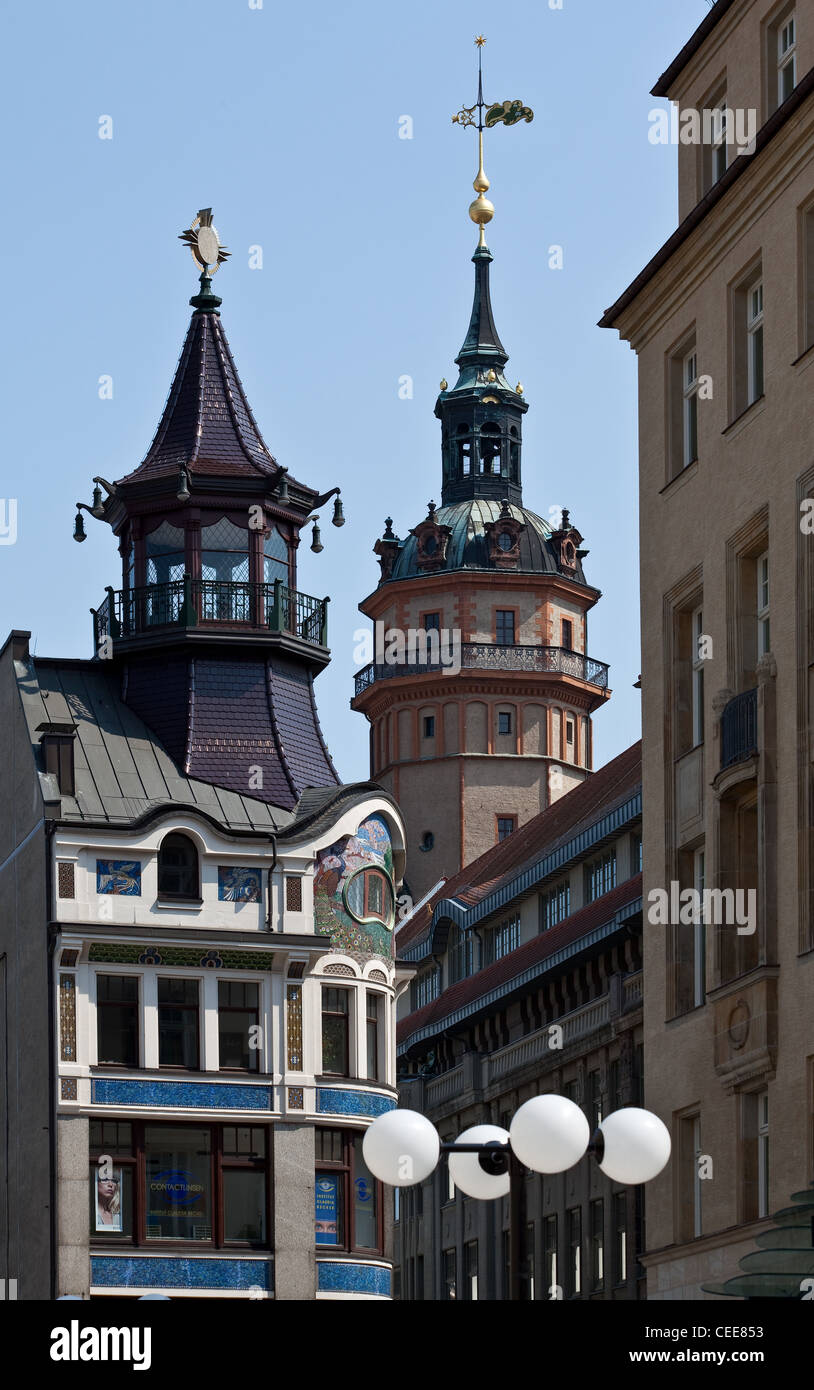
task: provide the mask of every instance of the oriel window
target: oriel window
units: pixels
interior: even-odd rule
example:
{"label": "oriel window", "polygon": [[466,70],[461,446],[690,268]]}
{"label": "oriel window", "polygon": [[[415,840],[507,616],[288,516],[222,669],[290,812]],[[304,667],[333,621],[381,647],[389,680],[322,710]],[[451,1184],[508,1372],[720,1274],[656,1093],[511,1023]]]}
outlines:
{"label": "oriel window", "polygon": [[322,987],[322,1070],[324,1074],[347,1076],[350,1074],[349,1065],[349,1003],[350,991],[345,988]]}

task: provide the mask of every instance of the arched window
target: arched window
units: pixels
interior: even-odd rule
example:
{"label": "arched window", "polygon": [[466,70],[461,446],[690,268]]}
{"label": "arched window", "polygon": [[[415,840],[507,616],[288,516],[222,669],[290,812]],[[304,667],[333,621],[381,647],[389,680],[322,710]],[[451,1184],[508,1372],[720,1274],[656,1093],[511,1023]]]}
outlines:
{"label": "arched window", "polygon": [[387,875],[378,868],[371,867],[360,870],[349,879],[344,890],[345,905],[349,913],[359,922],[378,921],[382,923],[389,929],[393,928],[394,909],[392,885]]}
{"label": "arched window", "polygon": [[172,833],[166,836],[160,847],[158,857],[158,893],[160,898],[177,898],[195,900],[200,900],[200,887],[198,854],[195,844],[186,834]]}
{"label": "arched window", "polygon": [[457,428],[457,454],[458,476],[462,478],[470,476],[471,470],[471,443],[469,437],[469,426],[465,423],[460,423]]}
{"label": "arched window", "polygon": [[481,464],[481,472],[485,474],[499,475],[501,471],[501,449],[500,428],[495,422],[487,422],[481,426],[481,442],[480,446]]}
{"label": "arched window", "polygon": [[201,618],[205,620],[245,622],[250,620],[251,612],[250,595],[248,587],[249,573],[248,531],[239,527],[224,517],[216,523],[201,528]]}
{"label": "arched window", "polygon": [[513,426],[510,429],[510,479],[515,482],[518,481],[519,471],[520,447],[517,427]]}

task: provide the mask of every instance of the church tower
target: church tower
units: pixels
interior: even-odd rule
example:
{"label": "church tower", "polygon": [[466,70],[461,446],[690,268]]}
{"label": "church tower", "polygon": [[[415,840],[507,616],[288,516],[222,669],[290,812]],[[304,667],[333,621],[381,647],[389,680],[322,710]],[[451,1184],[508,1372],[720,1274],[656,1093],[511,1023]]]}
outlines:
{"label": "church tower", "polygon": [[435,407],[442,434],[441,507],[429,502],[426,516],[402,538],[393,532],[391,517],[374,548],[381,570],[378,586],[359,606],[374,623],[374,661],[356,674],[352,706],[370,720],[371,776],[396,797],[408,825],[408,884],[415,900],[586,778],[593,767],[591,714],[609,698],[607,665],[588,656],[587,614],[601,596],[584,578],[582,537],[564,509],[556,530],[524,505],[522,486],[522,423],[529,406],[520,383],[512,387],[505,373],[508,356],[496,329],[490,294],[491,253],[485,242],[485,227],[493,215],[483,163],[483,129],[533,118],[520,102],[484,104],[480,79],[477,103],[453,119],[478,128],[480,160],[470,217],[479,227],[472,315],[456,364],[459,376],[451,389],[443,379]]}

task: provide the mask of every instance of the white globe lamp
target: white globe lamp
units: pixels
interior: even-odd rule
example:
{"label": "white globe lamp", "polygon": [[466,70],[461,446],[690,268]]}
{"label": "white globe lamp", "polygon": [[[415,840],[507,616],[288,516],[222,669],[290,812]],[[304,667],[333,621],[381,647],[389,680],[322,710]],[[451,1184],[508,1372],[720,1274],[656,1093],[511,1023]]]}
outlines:
{"label": "white globe lamp", "polygon": [[510,1179],[507,1153],[500,1150],[509,1141],[508,1131],[493,1125],[486,1124],[473,1127],[463,1132],[454,1143],[459,1144],[469,1144],[494,1145],[496,1150],[494,1158],[497,1171],[488,1171],[481,1161],[481,1156],[476,1153],[465,1153],[457,1154],[452,1150],[448,1151],[449,1172],[456,1186],[468,1196],[482,1200],[494,1200],[508,1194],[510,1189]]}
{"label": "white globe lamp", "polygon": [[590,1137],[589,1125],[581,1109],[569,1099],[555,1094],[548,1094],[534,1097],[520,1106],[512,1121],[509,1133],[511,1147],[521,1163],[537,1172],[551,1174],[565,1171],[577,1163],[586,1152]]}
{"label": "white globe lamp", "polygon": [[363,1153],[366,1164],[375,1177],[386,1184],[397,1187],[412,1186],[425,1180],[437,1167],[440,1151],[440,1141],[436,1129],[428,1119],[419,1113],[408,1109],[393,1109],[376,1118],[364,1133]]}
{"label": "white globe lamp", "polygon": [[670,1132],[657,1116],[641,1108],[626,1107],[612,1113],[603,1120],[598,1129],[600,1140],[598,1156],[600,1169],[614,1181],[630,1185],[637,1185],[651,1180],[661,1172],[668,1162],[671,1151]]}

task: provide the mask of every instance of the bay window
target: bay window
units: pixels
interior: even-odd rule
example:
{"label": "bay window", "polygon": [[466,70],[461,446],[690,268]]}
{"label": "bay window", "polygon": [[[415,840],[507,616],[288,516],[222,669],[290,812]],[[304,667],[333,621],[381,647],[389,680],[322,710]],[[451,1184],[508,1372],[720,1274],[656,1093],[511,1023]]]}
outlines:
{"label": "bay window", "polygon": [[381,1185],[372,1175],[365,1162],[362,1150],[363,1133],[317,1127],[315,1131],[315,1241],[318,1247],[380,1253],[383,1249],[382,1196]]}

